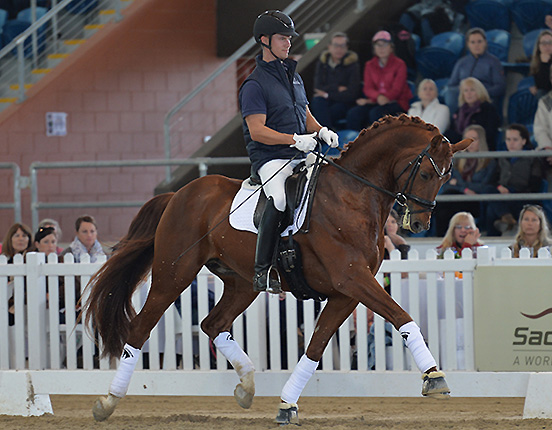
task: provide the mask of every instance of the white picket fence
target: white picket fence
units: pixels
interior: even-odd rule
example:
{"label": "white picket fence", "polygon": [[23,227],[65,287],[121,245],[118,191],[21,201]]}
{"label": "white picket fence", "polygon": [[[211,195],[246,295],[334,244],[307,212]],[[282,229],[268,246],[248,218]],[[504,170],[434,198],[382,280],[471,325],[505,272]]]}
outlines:
{"label": "white picket fence", "polygon": [[[65,303],[76,303],[75,284],[83,291],[90,278],[103,263],[74,262],[69,254],[63,263],[58,263],[56,256],[50,255],[46,264],[44,254],[29,253],[24,263],[21,256],[16,256],[13,264],[7,264],[5,257],[0,257],[0,373],[12,369],[33,371],[34,378],[48,378],[49,384],[53,381],[63,381],[70,370],[71,379],[80,373],[89,385],[74,390],[81,394],[92,394],[105,391],[116,364],[116,360],[99,359],[94,342],[83,330],[82,324],[75,325],[76,309],[72,306],[66,306],[65,324],[61,324],[58,306],[60,278],[64,281]],[[467,249],[459,260],[448,250],[443,260],[437,260],[434,251],[428,251],[424,259],[420,259],[417,250],[410,251],[408,260],[401,260],[398,251],[391,253],[391,260],[384,262],[376,278],[383,285],[384,272],[389,274],[392,296],[419,324],[434,355],[443,369],[449,371],[474,371],[473,312],[473,272],[476,265],[552,265],[552,259],[546,249],[535,259],[529,258],[529,250],[522,250],[521,259],[511,259],[508,249],[497,259],[493,248],[481,247],[475,259]],[[298,302],[288,293],[285,298],[263,293],[233,325],[233,336],[246,351],[254,363],[258,374],[267,376],[266,381],[285,380],[301,355],[314,330],[319,306],[312,301]],[[198,329],[197,321],[192,321],[192,288],[187,288],[165,314],[142,351],[147,354],[149,372],[154,371],[160,381],[169,381],[177,372],[188,380],[195,380],[195,375],[218,374],[226,381],[230,370],[225,359],[215,351],[208,337]],[[323,355],[320,381],[354,375],[410,375],[419,376],[397,331],[393,330],[391,346],[385,339],[385,322],[378,316],[374,316],[375,372],[369,369],[369,321],[367,309],[361,304],[341,327]],[[197,277],[197,314],[200,321],[222,294],[223,286],[221,281],[204,268]],[[142,390],[131,388],[130,392],[153,394],[184,394],[197,393],[204,395],[229,394],[217,384],[193,390],[189,384],[177,387],[168,382],[151,383]],[[368,389],[351,384],[334,395],[365,395]],[[149,286],[146,282],[132,298],[137,310],[143,303]],[[74,393],[71,383],[67,381],[52,389],[50,393]],[[13,290],[15,320],[13,325],[8,325],[8,302]],[[259,395],[271,395],[282,387],[258,387]],[[385,389],[379,386],[379,395],[396,395],[398,389]],[[142,373],[146,355],[142,353],[136,374]],[[311,395],[327,395],[327,391],[317,388]],[[513,374],[523,386],[523,375]]]}

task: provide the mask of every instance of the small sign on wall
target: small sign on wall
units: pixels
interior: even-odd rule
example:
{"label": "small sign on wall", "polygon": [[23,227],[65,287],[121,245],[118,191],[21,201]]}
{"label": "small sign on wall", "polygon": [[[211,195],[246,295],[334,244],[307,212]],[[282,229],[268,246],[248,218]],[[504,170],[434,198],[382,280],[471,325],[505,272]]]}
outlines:
{"label": "small sign on wall", "polygon": [[67,113],[61,112],[46,112],[46,130],[47,136],[67,136]]}

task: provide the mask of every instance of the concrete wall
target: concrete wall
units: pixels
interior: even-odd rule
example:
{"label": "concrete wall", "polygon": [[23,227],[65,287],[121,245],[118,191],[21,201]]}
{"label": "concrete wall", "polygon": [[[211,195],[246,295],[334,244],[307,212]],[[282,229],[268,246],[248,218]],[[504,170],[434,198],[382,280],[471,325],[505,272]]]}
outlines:
{"label": "concrete wall", "polygon": [[[124,11],[125,19],[117,24],[110,24],[91,38],[51,73],[31,89],[25,102],[11,107],[0,114],[0,160],[18,163],[24,176],[29,174],[29,165],[35,161],[125,160],[164,158],[163,139],[163,120],[167,111],[222,63],[223,59],[216,58],[216,0],[136,0]],[[39,200],[43,202],[145,200],[151,198],[154,187],[164,178],[164,168],[127,168],[42,171],[39,175]],[[178,156],[187,156],[201,147],[203,136],[213,134],[213,123],[220,128],[236,111],[236,89],[234,69],[222,75],[214,89],[194,103],[181,123],[178,136]],[[100,240],[112,241],[123,235],[138,208],[122,209],[62,209],[40,210],[39,218],[52,217],[60,221],[64,233],[63,242],[72,241],[75,219],[84,212],[94,215],[98,221]],[[45,116],[47,112],[68,112],[68,134],[64,137],[46,137]],[[5,185],[0,192],[0,201],[11,201],[11,179],[7,173],[0,171],[0,179]],[[13,211],[1,210],[0,215],[0,237],[13,222]],[[23,222],[31,224],[29,188],[23,191]]]}

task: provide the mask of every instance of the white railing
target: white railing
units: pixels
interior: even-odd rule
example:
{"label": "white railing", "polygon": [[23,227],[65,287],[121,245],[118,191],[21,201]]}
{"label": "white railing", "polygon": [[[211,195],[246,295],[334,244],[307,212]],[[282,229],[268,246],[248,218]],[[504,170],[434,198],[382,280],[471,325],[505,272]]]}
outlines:
{"label": "white railing", "polygon": [[[61,371],[56,369],[95,371],[104,385],[111,372],[101,376],[102,371],[114,368],[115,363],[99,358],[93,341],[83,331],[82,324],[75,326],[76,308],[66,305],[65,320],[60,322],[59,302],[60,280],[64,281],[64,303],[76,303],[77,296],[102,263],[73,263],[70,254],[62,264],[51,254],[46,264],[43,254],[29,253],[24,263],[21,256],[16,256],[13,264],[7,264],[5,257],[0,257],[0,369]],[[476,258],[472,258],[471,251],[465,250],[461,259],[455,259],[451,250],[445,253],[444,259],[438,261],[433,250],[428,251],[424,259],[420,259],[416,250],[410,251],[408,260],[400,260],[398,251],[391,253],[391,259],[383,263],[377,278],[381,284],[388,273],[392,295],[418,322],[439,365],[446,371],[474,371],[473,274],[477,265],[552,266],[551,254],[543,248],[538,258],[529,258],[529,251],[523,248],[520,259],[511,259],[508,250],[503,250],[499,259],[494,256],[494,248],[480,247]],[[144,368],[170,374],[171,370],[182,369],[190,375],[206,371],[229,372],[225,358],[215,352],[207,336],[198,329],[198,323],[223,294],[222,281],[203,268],[197,278],[197,295],[188,287],[170,308],[153,331],[137,367],[137,373]],[[298,302],[288,293],[285,298],[275,295],[261,294],[249,309],[233,324],[233,335],[249,354],[259,374],[273,377],[279,373],[284,375],[293,368],[314,330],[318,306],[312,301]],[[321,373],[346,375],[352,371],[367,375],[371,373],[368,310],[361,304],[339,329],[323,356]],[[373,327],[375,358],[375,370],[390,374],[418,374],[398,332],[394,329],[391,342],[385,340],[385,323],[379,316],[375,316]],[[167,387],[148,388],[148,394],[187,392],[187,387]],[[147,281],[133,297],[134,306],[139,309],[147,295]],[[13,293],[15,314],[14,325],[8,325],[8,301]],[[101,389],[88,387],[83,393],[91,393]],[[184,309],[194,311],[180,313]]]}

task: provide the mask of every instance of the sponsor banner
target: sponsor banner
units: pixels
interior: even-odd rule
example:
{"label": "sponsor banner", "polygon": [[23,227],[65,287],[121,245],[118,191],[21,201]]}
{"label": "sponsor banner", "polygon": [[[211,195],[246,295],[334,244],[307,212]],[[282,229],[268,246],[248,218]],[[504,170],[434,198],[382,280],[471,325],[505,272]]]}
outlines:
{"label": "sponsor banner", "polygon": [[474,274],[474,319],[475,363],[476,369],[480,371],[552,371],[552,267],[506,267],[478,266]]}

